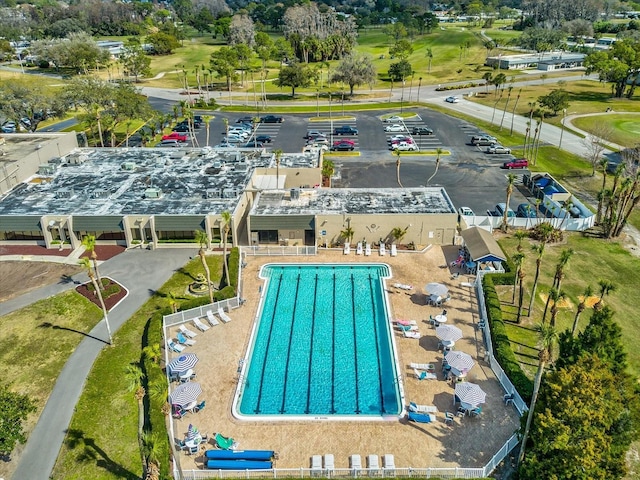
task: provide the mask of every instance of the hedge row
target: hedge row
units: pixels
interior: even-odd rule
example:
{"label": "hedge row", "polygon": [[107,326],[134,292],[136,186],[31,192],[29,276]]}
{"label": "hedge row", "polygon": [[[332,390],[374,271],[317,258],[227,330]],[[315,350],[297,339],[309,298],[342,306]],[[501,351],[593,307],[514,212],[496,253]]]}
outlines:
{"label": "hedge row", "polygon": [[502,284],[513,284],[514,273],[505,274],[485,275],[483,279],[483,287],[488,320],[490,324],[490,330],[494,351],[493,353],[496,359],[500,364],[522,398],[528,403],[530,402],[533,389],[533,383],[524,373],[511,347],[510,342],[502,316],[501,304],[495,288],[495,283]]}
{"label": "hedge row", "polygon": [[434,90],[439,91],[446,91],[463,89],[468,88],[473,88],[481,86],[485,86],[485,84],[483,83],[479,83],[469,82],[469,83],[458,85],[450,85],[446,86],[438,87]]}

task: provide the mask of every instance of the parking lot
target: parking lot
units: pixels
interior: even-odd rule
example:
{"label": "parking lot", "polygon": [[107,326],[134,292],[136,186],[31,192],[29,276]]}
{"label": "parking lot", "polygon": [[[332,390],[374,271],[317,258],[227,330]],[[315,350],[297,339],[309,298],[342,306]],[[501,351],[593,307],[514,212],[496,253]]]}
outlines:
{"label": "parking lot", "polygon": [[[455,207],[468,206],[477,214],[484,214],[506,198],[507,174],[512,173],[518,177],[510,205],[515,210],[518,204],[527,202],[527,191],[519,184],[524,170],[505,170],[499,167],[514,156],[506,154],[486,154],[487,146],[474,146],[470,144],[472,135],[485,134],[474,124],[423,108],[403,112],[404,122],[410,133],[414,126],[433,128],[433,135],[413,135],[414,141],[421,151],[441,148],[451,153],[442,156],[438,171],[428,185],[445,187]],[[358,112],[344,119],[330,119],[327,112],[321,113],[327,117],[318,121],[310,121],[310,114],[283,114],[284,123],[262,123],[257,126],[256,134],[271,136],[272,142],[264,146],[269,149],[282,149],[285,153],[302,152],[307,141],[305,137],[308,130],[318,130],[326,134],[330,145],[345,138],[354,142],[354,151],[359,156],[331,156],[332,151],[325,154],[336,164],[336,177],[332,185],[340,188],[397,187],[396,174],[396,157],[389,148],[388,139],[397,133],[385,131],[385,126],[390,125],[382,120],[398,110]],[[427,186],[427,180],[435,171],[436,155],[412,155],[408,151],[401,156],[400,176],[403,187]],[[216,112],[210,127],[210,145],[216,145],[222,140],[225,129],[223,118],[228,118],[230,127],[245,114]],[[354,126],[358,131],[357,135],[332,136],[335,127]],[[205,146],[206,136],[204,127],[196,131],[200,146]]]}

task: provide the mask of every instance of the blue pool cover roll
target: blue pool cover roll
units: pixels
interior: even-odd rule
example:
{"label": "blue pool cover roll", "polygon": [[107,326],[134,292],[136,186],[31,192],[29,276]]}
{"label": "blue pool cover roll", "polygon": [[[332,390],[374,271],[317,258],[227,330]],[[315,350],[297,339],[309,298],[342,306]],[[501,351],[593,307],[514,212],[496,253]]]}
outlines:
{"label": "blue pool cover roll", "polygon": [[207,460],[207,469],[228,470],[266,470],[272,468],[272,461],[237,460]]}
{"label": "blue pool cover roll", "polygon": [[214,460],[243,460],[266,461],[271,460],[274,455],[274,451],[264,450],[208,450],[206,453],[206,458]]}

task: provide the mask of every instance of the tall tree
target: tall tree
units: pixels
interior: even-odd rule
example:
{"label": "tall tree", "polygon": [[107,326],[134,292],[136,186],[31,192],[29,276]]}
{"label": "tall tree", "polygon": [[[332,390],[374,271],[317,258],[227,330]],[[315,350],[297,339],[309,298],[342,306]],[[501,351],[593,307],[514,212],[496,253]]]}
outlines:
{"label": "tall tree", "polygon": [[230,211],[223,211],[221,214],[221,226],[223,238],[223,262],[225,278],[226,285],[230,285],[229,268],[227,256],[227,243],[228,235],[230,231],[231,227],[231,221],[232,219]]}
{"label": "tall tree", "polygon": [[353,96],[353,91],[355,86],[366,84],[372,85],[376,81],[377,74],[370,57],[352,53],[342,59],[336,68],[331,78],[331,82],[343,82],[350,86],[350,96]]}
{"label": "tall tree", "polygon": [[[561,253],[557,265],[556,263],[554,278],[552,287],[558,293],[561,289],[561,284],[565,274],[565,269],[569,261],[574,253],[574,249],[568,248],[570,249],[563,249]],[[546,319],[546,315],[551,301],[551,295],[547,299],[544,310],[542,319],[542,323],[544,323]]]}
{"label": "tall tree", "polygon": [[566,298],[565,292],[552,287],[549,292],[549,298],[551,302],[551,307],[550,311],[551,313],[550,322],[550,326],[555,328],[557,315],[559,311],[559,306],[560,302]]}
{"label": "tall tree", "polygon": [[400,179],[400,175],[401,157],[401,153],[399,149],[395,147],[394,152],[395,156],[396,154],[396,170],[397,182],[401,189],[403,186]]}
{"label": "tall tree", "polygon": [[554,328],[540,323],[536,328],[538,333],[538,337],[540,348],[538,355],[538,366],[534,380],[534,385],[530,407],[528,412],[524,429],[522,434],[521,445],[516,464],[521,465],[525,456],[527,445],[535,410],[539,392],[546,365],[553,359],[553,348],[556,343],[558,335]]}
{"label": "tall tree", "polygon": [[593,293],[592,288],[589,284],[584,290],[581,298],[578,304],[572,327],[571,334],[574,338],[578,328],[579,318],[586,308],[587,302]]}
{"label": "tall tree", "polygon": [[603,305],[603,300],[606,295],[616,290],[616,285],[612,282],[606,279],[601,279],[598,281],[599,289],[599,293],[600,297],[594,308],[598,309],[602,309]]}
{"label": "tall tree", "polygon": [[143,440],[145,415],[144,414],[144,398],[146,394],[144,386],[143,387],[144,374],[140,365],[136,363],[131,363],[125,369],[125,379],[128,384],[128,390],[134,393],[138,406],[138,425],[137,432],[139,448],[142,464],[143,478],[146,478],[147,464],[144,450],[144,444]]}
{"label": "tall tree", "polygon": [[103,317],[105,321],[109,339],[109,344],[113,346],[115,345],[113,339],[108,318],[108,312],[103,299],[102,293],[98,285],[96,277],[93,271],[91,263],[88,258],[82,258],[79,262],[81,266],[85,268],[90,279],[92,283],[102,309],[103,313]]}
{"label": "tall tree", "polygon": [[236,71],[239,66],[239,60],[235,49],[224,46],[210,55],[210,65],[212,70],[220,77],[225,78],[228,92],[231,92],[232,81],[236,75]]}
{"label": "tall tree", "polygon": [[445,151],[441,148],[439,146],[436,150],[437,157],[436,158],[436,163],[434,172],[427,180],[427,186],[429,186],[430,181],[434,178],[438,171],[442,153]]}
{"label": "tall tree", "polygon": [[122,53],[119,59],[123,66],[126,75],[133,76],[136,84],[141,76],[148,76],[151,72],[150,65],[151,59],[144,50],[138,39],[128,39],[123,48]]}
{"label": "tall tree", "polygon": [[523,264],[525,257],[524,253],[518,252],[512,256],[512,261],[516,269],[512,293],[512,303],[515,303],[515,298],[516,290],[519,278],[519,274]]}
{"label": "tall tree", "polygon": [[308,87],[312,82],[316,74],[314,70],[298,63],[294,63],[288,66],[283,66],[280,70],[278,77],[275,82],[276,85],[282,87],[291,87],[291,96],[295,98],[295,89],[301,87]]}
{"label": "tall tree", "polygon": [[98,259],[96,251],[96,239],[94,235],[86,235],[82,240],[82,245],[89,254],[93,264],[93,267],[100,289],[104,291],[104,286],[102,283],[102,279],[98,267]]}
{"label": "tall tree", "polygon": [[0,422],[0,454],[8,458],[18,443],[24,444],[27,439],[24,429],[24,424],[30,414],[36,411],[36,406],[34,402],[28,395],[14,392],[10,390],[8,385],[4,383],[0,383]]}
{"label": "tall tree", "polygon": [[206,258],[206,254],[205,247],[209,247],[210,243],[210,239],[208,234],[200,229],[195,232],[195,237],[200,246],[198,253],[204,270],[207,283],[208,291],[209,295],[210,303],[214,303],[213,290],[213,286],[211,280],[211,276],[209,267]]}
{"label": "tall tree", "polygon": [[515,183],[516,178],[517,178],[515,174],[508,174],[507,177],[506,200],[505,208],[503,213],[502,230],[503,232],[507,232],[509,226],[508,223],[508,214],[510,210],[510,202],[511,196],[513,192],[513,187]]}
{"label": "tall tree", "polygon": [[248,14],[244,13],[237,13],[232,18],[229,28],[229,34],[228,41],[229,45],[235,45],[244,44],[251,48],[255,45],[255,31],[254,22]]}

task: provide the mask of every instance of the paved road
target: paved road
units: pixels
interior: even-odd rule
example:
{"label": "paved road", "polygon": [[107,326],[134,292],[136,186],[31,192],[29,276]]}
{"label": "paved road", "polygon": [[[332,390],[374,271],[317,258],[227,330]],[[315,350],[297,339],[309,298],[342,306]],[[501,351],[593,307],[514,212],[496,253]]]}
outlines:
{"label": "paved road", "polygon": [[[45,480],[49,479],[87,377],[95,360],[108,339],[105,323],[103,320],[82,340],[61,371],[50,397],[34,429],[31,433],[12,478],[18,480]],[[148,250],[129,250],[103,263],[101,270],[102,274],[114,278],[129,290],[129,294],[109,315],[109,322],[113,333],[137,311],[142,304],[178,269],[197,253],[195,249],[170,249]],[[3,303],[3,311],[7,303],[17,306],[21,304],[29,304],[65,289],[71,288],[74,284],[67,284],[36,290],[10,302]],[[79,281],[85,280],[82,274],[75,279]]]}

